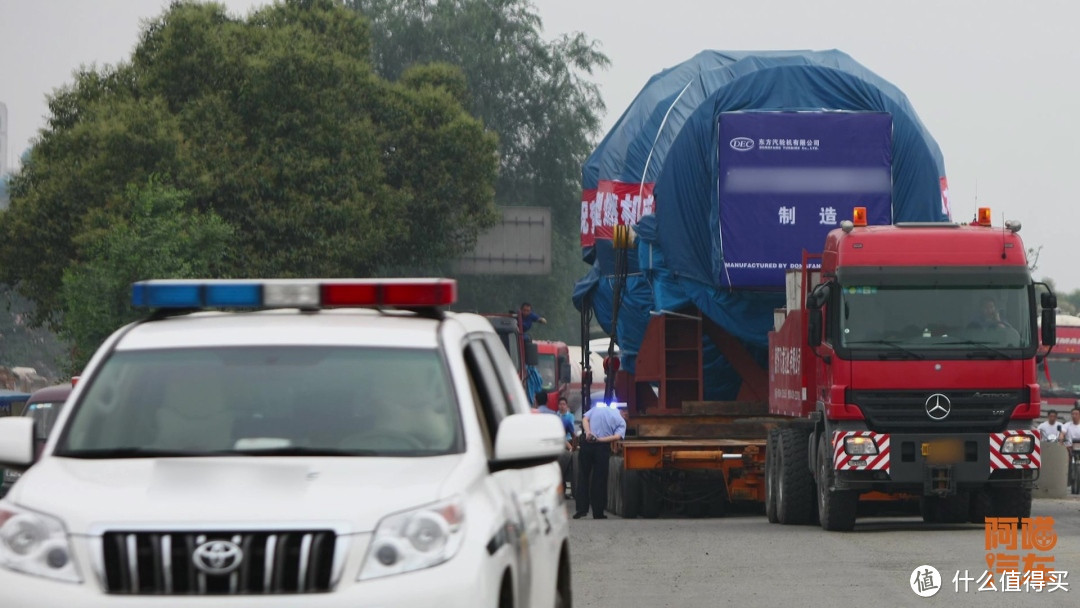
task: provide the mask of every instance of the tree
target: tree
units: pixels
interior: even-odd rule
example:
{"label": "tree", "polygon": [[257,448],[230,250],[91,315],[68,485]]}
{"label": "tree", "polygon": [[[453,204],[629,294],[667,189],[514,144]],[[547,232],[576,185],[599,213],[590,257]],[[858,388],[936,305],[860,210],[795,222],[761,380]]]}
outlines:
{"label": "tree", "polygon": [[190,194],[151,182],[143,187],[129,186],[118,203],[125,209],[123,220],[103,211],[92,212],[87,219],[90,225],[77,239],[75,245],[80,262],[70,266],[64,271],[60,296],[64,310],[64,335],[73,345],[72,371],[78,373],[101,342],[118,327],[135,320],[146,313],[131,307],[131,283],[150,277],[194,278],[227,275],[233,257],[234,229],[213,213],[190,213],[184,210],[189,206]]}
{"label": "tree", "polygon": [[372,56],[377,70],[387,78],[396,78],[416,64],[440,61],[459,66],[465,76],[467,107],[499,136],[500,170],[494,198],[502,205],[531,205],[551,207],[553,219],[553,271],[549,277],[460,277],[463,309],[501,310],[529,300],[547,316],[550,325],[537,336],[577,340],[580,319],[569,301],[574,281],[588,270],[579,257],[580,169],[592,146],[604,107],[597,87],[587,77],[610,63],[593,42],[578,32],[547,41],[543,38],[541,20],[529,0],[346,0],[346,4],[371,20]]}
{"label": "tree", "polygon": [[[378,76],[371,67],[368,25],[362,17],[330,0],[290,0],[257,10],[245,19],[229,17],[221,5],[176,2],[145,27],[131,59],[114,66],[81,68],[72,83],[49,98],[49,121],[11,185],[11,208],[0,217],[0,279],[37,304],[36,320],[59,328],[85,346],[121,316],[118,310],[94,312],[85,290],[94,278],[108,279],[111,295],[129,278],[151,278],[153,273],[213,272],[215,276],[366,276],[398,263],[427,264],[462,254],[496,218],[493,196],[497,167],[496,138],[460,104],[462,76],[447,66],[417,66],[394,83]],[[183,256],[198,253],[179,245],[172,262],[148,267],[127,259],[106,261],[105,255],[142,256],[151,245],[144,233],[201,219],[230,231],[230,255],[219,263],[180,264]],[[149,220],[130,217],[147,200],[169,201],[165,208],[151,205]]]}

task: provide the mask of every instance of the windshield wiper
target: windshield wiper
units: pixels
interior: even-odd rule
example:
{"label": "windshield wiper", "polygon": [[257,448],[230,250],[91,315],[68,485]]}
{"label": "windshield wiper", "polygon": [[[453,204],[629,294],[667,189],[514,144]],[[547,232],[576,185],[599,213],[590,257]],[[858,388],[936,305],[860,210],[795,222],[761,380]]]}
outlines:
{"label": "windshield wiper", "polygon": [[984,342],[969,340],[971,339],[958,339],[954,341],[945,342],[942,344],[961,344],[980,347],[984,353],[968,353],[966,358],[976,358],[988,352],[994,356],[991,358],[997,358],[1008,359],[1012,357],[1009,354]]}
{"label": "windshield wiper", "polygon": [[135,458],[178,457],[193,457],[205,455],[201,452],[172,450],[165,450],[142,447],[121,447],[117,448],[90,449],[58,451],[55,456],[85,459],[112,459]]}
{"label": "windshield wiper", "polygon": [[274,447],[262,449],[252,448],[211,452],[207,455],[222,456],[340,456],[346,457],[355,456],[374,456],[380,453],[369,449],[343,449],[299,446],[288,446],[286,447]]}
{"label": "windshield wiper", "polygon": [[888,346],[894,349],[893,352],[884,352],[877,355],[879,359],[886,359],[893,355],[897,355],[904,358],[923,359],[923,356],[893,341],[883,340],[866,340],[862,341],[846,342],[845,346],[858,345],[881,345]]}

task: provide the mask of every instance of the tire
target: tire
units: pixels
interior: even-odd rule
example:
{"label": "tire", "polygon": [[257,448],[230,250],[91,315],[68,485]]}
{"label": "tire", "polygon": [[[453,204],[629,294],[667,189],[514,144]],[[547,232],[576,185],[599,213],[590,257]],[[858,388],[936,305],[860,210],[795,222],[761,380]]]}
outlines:
{"label": "tire", "polygon": [[920,499],[920,514],[925,524],[926,523],[939,523],[940,510],[937,507],[938,498],[933,496],[925,496]]}
{"label": "tire", "polygon": [[641,475],[638,470],[633,470],[627,469],[622,471],[622,517],[629,519],[636,519],[641,511],[642,501],[642,486]]}
{"label": "tire", "polygon": [[985,489],[971,492],[970,499],[968,517],[968,522],[973,523],[984,524],[986,516],[990,509],[989,497]]}
{"label": "tire", "polygon": [[992,488],[989,492],[989,502],[990,510],[987,515],[993,517],[1012,517],[1021,518],[1030,517],[1032,500],[1031,490],[1017,487],[1009,488]]}
{"label": "tire", "polygon": [[564,546],[558,568],[556,587],[555,604],[555,608],[572,608],[572,593],[571,572],[569,554],[568,549]]}
{"label": "tire", "polygon": [[797,428],[785,428],[780,430],[779,439],[780,445],[778,462],[779,472],[777,499],[777,514],[780,523],[786,525],[803,525],[812,523],[816,499],[813,480],[809,467],[808,444],[810,434],[808,430]]}
{"label": "tire", "polygon": [[727,511],[728,503],[728,494],[725,479],[721,476],[717,481],[718,487],[713,491],[715,492],[707,502],[707,512],[710,517],[723,517]]}
{"label": "tire", "polygon": [[964,491],[955,495],[943,497],[935,496],[923,497],[920,503],[920,510],[925,523],[947,523],[951,524],[968,522],[972,516],[971,495]]}
{"label": "tire", "polygon": [[658,517],[661,511],[662,501],[659,486],[659,481],[654,474],[642,474],[642,498],[641,513],[642,517],[650,519]]}
{"label": "tire", "polygon": [[777,460],[776,455],[779,449],[779,443],[778,439],[779,433],[779,429],[770,429],[768,436],[766,448],[765,475],[765,507],[767,519],[771,523],[779,523],[776,505],[776,493],[777,489],[776,482],[778,477],[776,464]]}
{"label": "tire", "polygon": [[818,511],[820,524],[823,529],[829,531],[849,531],[853,529],[856,521],[858,508],[858,493],[850,490],[837,491],[831,489],[834,474],[833,469],[832,452],[829,448],[826,435],[822,434],[819,440],[817,452],[818,456],[817,461],[818,480],[817,485]]}

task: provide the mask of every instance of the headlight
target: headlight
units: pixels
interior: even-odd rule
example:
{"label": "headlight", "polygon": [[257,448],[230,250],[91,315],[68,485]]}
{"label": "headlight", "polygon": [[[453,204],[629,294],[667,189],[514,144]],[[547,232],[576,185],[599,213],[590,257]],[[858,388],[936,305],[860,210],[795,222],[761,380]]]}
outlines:
{"label": "headlight", "polygon": [[850,455],[874,455],[878,454],[877,448],[872,438],[866,437],[857,437],[849,437],[845,438],[845,452]]}
{"label": "headlight", "polygon": [[453,557],[459,549],[464,535],[464,512],[463,503],[458,497],[449,500],[386,517],[378,524],[359,576],[359,580],[367,580],[431,567],[442,563]]}
{"label": "headlight", "polygon": [[75,566],[66,533],[61,522],[55,518],[16,507],[7,503],[0,502],[0,566],[24,573],[70,582],[79,583],[81,579]]}
{"label": "headlight", "polygon": [[1028,454],[1032,452],[1034,447],[1033,438],[1029,436],[1009,436],[1002,444],[1001,452],[1004,454]]}

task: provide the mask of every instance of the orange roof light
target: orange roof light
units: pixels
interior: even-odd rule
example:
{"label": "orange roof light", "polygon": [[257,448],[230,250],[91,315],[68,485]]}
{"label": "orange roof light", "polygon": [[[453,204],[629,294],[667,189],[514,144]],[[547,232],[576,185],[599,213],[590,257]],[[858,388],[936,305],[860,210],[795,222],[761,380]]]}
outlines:
{"label": "orange roof light", "polygon": [[977,215],[977,222],[979,226],[991,226],[991,209],[988,207],[979,207]]}
{"label": "orange roof light", "polygon": [[853,216],[853,222],[854,226],[861,227],[867,226],[867,216],[866,207],[858,206],[854,207]]}

